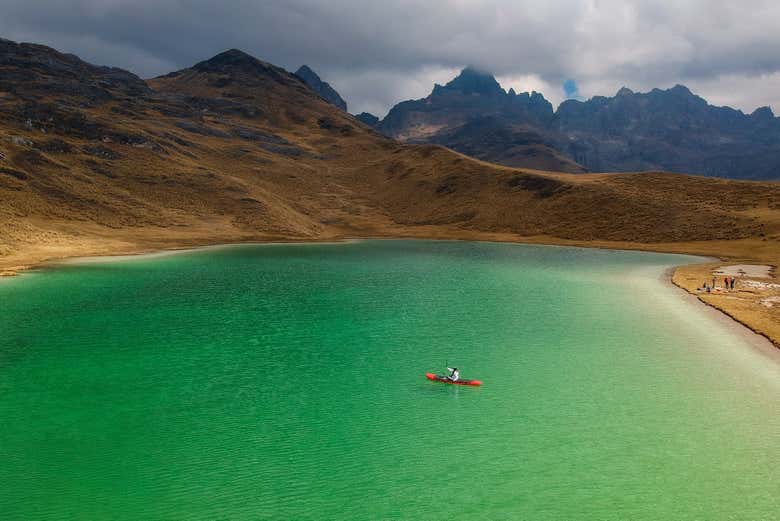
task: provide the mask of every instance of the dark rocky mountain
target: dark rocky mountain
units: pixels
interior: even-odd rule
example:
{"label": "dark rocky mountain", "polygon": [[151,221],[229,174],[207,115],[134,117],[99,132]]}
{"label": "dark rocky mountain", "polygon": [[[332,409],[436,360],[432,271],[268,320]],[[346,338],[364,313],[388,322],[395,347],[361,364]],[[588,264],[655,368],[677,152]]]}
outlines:
{"label": "dark rocky mountain", "polygon": [[365,124],[375,128],[379,124],[380,120],[377,116],[367,112],[363,112],[356,115],[356,119],[357,119]]}
{"label": "dark rocky mountain", "polygon": [[558,149],[593,171],[622,171],[663,170],[712,176],[751,179],[780,179],[780,120],[766,106],[749,115],[733,108],[712,106],[684,86],[678,85],[668,90],[654,89],[647,93],[635,93],[624,87],[613,97],[595,97],[585,102],[569,100],[560,105],[553,123],[553,130],[558,132]]}
{"label": "dark rocky mountain", "polygon": [[[62,53],[42,45],[27,43],[17,43],[0,38],[0,121],[36,133],[35,138],[12,136],[12,140],[57,152],[72,150],[71,145],[60,139],[48,139],[46,134],[62,134],[89,140],[101,140],[146,147],[150,142],[147,136],[111,126],[88,115],[92,110],[113,103],[112,112],[131,111],[136,107],[149,101],[152,90],[140,77],[122,69],[92,65],[71,54]],[[96,145],[85,150],[88,155],[99,150]]]}
{"label": "dark rocky mountain", "polygon": [[538,92],[517,94],[514,90],[504,91],[492,75],[468,66],[454,79],[445,85],[435,85],[431,94],[423,99],[402,102],[395,106],[376,127],[380,132],[405,142],[416,143],[437,143],[478,158],[508,165],[568,172],[584,172],[584,168],[550,147],[554,140],[548,137],[554,116],[552,105]]}
{"label": "dark rocky mountain", "polygon": [[508,165],[573,172],[663,170],[712,176],[751,179],[780,179],[780,121],[767,106],[748,115],[728,107],[714,107],[681,85],[665,90],[655,89],[647,93],[635,93],[624,87],[613,97],[597,96],[587,101],[567,100],[555,112],[550,104],[539,92],[517,94],[512,90],[504,91],[493,76],[469,67],[445,86],[435,85],[431,94],[423,99],[398,103],[376,127],[385,134],[405,142],[442,144],[455,150],[481,159]]}
{"label": "dark rocky mountain", "polygon": [[320,77],[310,68],[306,65],[302,65],[294,74],[301,78],[307,85],[324,99],[334,105],[347,112],[347,104],[335,89],[333,89],[329,83],[322,81]]}
{"label": "dark rocky mountain", "polygon": [[231,49],[216,55],[210,59],[199,62],[189,69],[172,72],[162,77],[173,78],[192,71],[203,74],[213,74],[214,78],[210,86],[219,88],[224,87],[232,83],[250,80],[255,82],[259,81],[268,82],[290,83],[290,74],[281,68],[258,59],[238,49]]}
{"label": "dark rocky mountain", "polygon": [[435,85],[432,92],[427,98],[402,102],[392,108],[378,126],[381,132],[403,141],[416,142],[424,142],[443,130],[448,130],[464,124],[471,119],[492,116],[502,120],[534,124],[538,126],[548,126],[552,118],[552,105],[539,93],[525,93],[518,95],[512,90],[505,92],[491,75],[468,66],[457,77],[445,85]]}
{"label": "dark rocky mountain", "polygon": [[12,93],[29,100],[55,95],[66,102],[78,97],[79,104],[95,105],[117,96],[139,96],[150,93],[150,89],[142,79],[127,71],[118,68],[96,66],[83,61],[74,55],[62,53],[42,45],[27,43],[18,43],[0,38],[0,91]]}

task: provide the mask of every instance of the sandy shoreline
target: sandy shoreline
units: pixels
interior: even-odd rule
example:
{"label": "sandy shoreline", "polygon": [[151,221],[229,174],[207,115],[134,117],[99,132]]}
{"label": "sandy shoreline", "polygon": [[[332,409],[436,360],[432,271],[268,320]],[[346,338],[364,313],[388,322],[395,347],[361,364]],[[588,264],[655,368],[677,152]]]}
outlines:
{"label": "sandy shoreline", "polygon": [[[594,244],[576,244],[571,241],[550,242],[535,240],[513,240],[503,237],[486,237],[482,238],[466,237],[443,237],[427,238],[423,236],[372,236],[367,237],[347,237],[315,239],[297,239],[285,238],[265,240],[252,240],[194,245],[150,248],[127,249],[123,251],[81,255],[75,252],[58,258],[43,259],[38,262],[5,270],[0,265],[0,281],[5,277],[16,275],[26,270],[55,268],[59,265],[106,262],[148,258],[156,258],[197,251],[205,251],[243,245],[326,244],[341,244],[363,240],[391,240],[414,239],[437,240],[459,240],[553,246],[595,248],[616,251],[641,251],[661,253],[674,253],[701,256],[700,254],[681,251],[671,252],[666,248],[650,249],[651,245],[640,245],[624,244],[616,245]],[[663,278],[664,282],[685,292],[684,298],[699,302],[720,321],[726,321],[748,341],[752,346],[780,363],[780,342],[755,325],[753,321],[745,319],[732,312],[725,306],[720,306],[703,298],[681,281],[680,274],[704,266],[723,265],[725,260],[709,256],[706,263],[692,263],[669,268]]]}
{"label": "sandy shoreline", "polygon": [[692,293],[674,281],[675,275],[679,269],[688,266],[697,266],[693,265],[683,265],[669,268],[663,273],[662,283],[672,288],[687,302],[698,307],[702,312],[707,314],[714,320],[737,332],[757,351],[776,362],[780,364],[780,345],[776,344],[770,337],[756,330],[749,325],[730,314],[726,311],[703,300],[696,294]]}

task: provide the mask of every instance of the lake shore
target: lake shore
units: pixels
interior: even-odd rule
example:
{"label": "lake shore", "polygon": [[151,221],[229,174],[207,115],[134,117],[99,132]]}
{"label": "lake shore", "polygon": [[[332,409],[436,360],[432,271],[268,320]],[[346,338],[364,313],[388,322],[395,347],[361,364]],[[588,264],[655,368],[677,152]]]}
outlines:
{"label": "lake shore", "polygon": [[[734,290],[723,290],[723,275],[716,274],[727,262],[720,262],[678,266],[671,277],[672,283],[684,290],[707,306],[714,308],[756,333],[766,338],[776,347],[780,348],[780,285],[773,274],[767,282],[748,275],[737,276]],[[705,282],[710,284],[714,277],[717,285],[716,291],[707,292],[701,289]]]}
{"label": "lake shore", "polygon": [[[120,240],[106,237],[90,238],[83,237],[72,241],[43,242],[10,255],[0,256],[0,278],[16,275],[29,269],[54,265],[65,262],[83,262],[126,259],[144,255],[168,255],[206,248],[217,248],[235,244],[304,243],[330,243],[364,239],[404,239],[467,240],[578,247],[699,255],[714,258],[712,262],[679,266],[670,273],[668,280],[706,305],[718,310],[736,323],[765,338],[776,347],[780,349],[780,283],[777,279],[775,251],[777,244],[759,244],[754,240],[690,242],[686,243],[643,243],[600,241],[575,241],[549,237],[526,237],[501,233],[483,233],[466,230],[442,230],[436,227],[429,229],[409,229],[399,233],[346,234],[324,237],[246,236],[211,237],[198,234],[185,237],[166,234],[156,237],[142,234]],[[737,262],[750,265],[764,264],[770,267],[769,276],[758,279],[750,273],[737,277],[737,286],[733,292],[704,293],[698,290],[705,281],[711,281],[714,272],[723,267]],[[714,276],[722,285],[723,274]],[[744,255],[747,250],[753,254],[748,257]]]}

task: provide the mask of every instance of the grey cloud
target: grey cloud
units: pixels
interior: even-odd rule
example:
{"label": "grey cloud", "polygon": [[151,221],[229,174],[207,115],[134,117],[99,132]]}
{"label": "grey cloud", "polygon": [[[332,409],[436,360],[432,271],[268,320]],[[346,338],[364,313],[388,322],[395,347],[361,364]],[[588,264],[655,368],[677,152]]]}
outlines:
{"label": "grey cloud", "polygon": [[[442,75],[469,63],[504,77],[535,77],[558,90],[566,79],[575,79],[583,96],[612,95],[622,84],[638,90],[683,83],[695,86],[704,97],[729,101],[747,112],[767,103],[780,110],[780,97],[774,75],[780,73],[780,5],[773,1],[755,0],[748,6],[724,0],[553,0],[546,2],[523,0],[457,0],[421,2],[408,0],[236,0],[227,2],[171,0],[3,0],[0,35],[12,39],[44,43],[77,54],[92,62],[122,66],[146,78],[190,65],[233,46],[292,70],[306,62],[342,93],[353,111],[366,110],[381,113],[401,98],[425,96],[434,81],[447,81]],[[736,85],[749,86],[740,93],[725,92]]]}

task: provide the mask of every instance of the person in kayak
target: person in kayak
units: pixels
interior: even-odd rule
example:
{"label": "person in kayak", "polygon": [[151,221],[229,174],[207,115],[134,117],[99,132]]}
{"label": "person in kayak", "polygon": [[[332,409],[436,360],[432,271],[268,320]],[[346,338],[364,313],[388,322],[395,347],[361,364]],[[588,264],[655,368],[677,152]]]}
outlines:
{"label": "person in kayak", "polygon": [[446,377],[449,380],[454,382],[459,380],[459,373],[458,368],[449,368],[448,366],[447,370],[450,371],[450,375]]}

